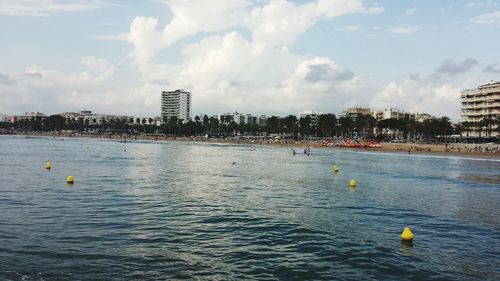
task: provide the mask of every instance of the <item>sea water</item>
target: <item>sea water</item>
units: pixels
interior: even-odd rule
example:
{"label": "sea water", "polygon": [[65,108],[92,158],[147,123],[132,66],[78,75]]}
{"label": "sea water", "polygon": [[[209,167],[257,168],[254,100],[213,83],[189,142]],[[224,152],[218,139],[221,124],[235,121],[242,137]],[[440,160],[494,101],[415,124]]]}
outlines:
{"label": "sea water", "polygon": [[[0,138],[0,280],[215,280],[343,280],[366,279],[397,280],[500,280],[500,159],[477,159],[363,152],[333,149],[312,149],[310,156],[299,153],[294,156],[290,148],[245,145],[169,142],[120,142],[113,140],[7,137]],[[412,245],[401,243],[400,234],[408,225],[416,236]],[[349,179],[357,180],[357,188],[349,188]],[[76,183],[68,185],[65,178],[73,175]],[[52,170],[45,170],[45,161],[52,161]],[[341,171],[334,174],[331,169],[335,162]]]}

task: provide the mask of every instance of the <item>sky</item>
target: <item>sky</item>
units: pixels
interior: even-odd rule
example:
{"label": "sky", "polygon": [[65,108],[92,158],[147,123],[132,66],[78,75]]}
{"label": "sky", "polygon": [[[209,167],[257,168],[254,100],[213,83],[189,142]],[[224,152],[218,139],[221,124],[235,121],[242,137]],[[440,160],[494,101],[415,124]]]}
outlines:
{"label": "sky", "polygon": [[0,114],[18,114],[28,111],[37,111],[49,114],[87,109],[99,113],[118,114],[148,117],[159,116],[161,91],[179,89],[191,90],[194,115],[237,111],[242,113],[288,115],[310,110],[337,114],[348,107],[361,106],[377,110],[390,108],[449,117],[454,121],[460,121],[460,91],[493,81],[500,81],[500,1],[450,0],[379,0],[203,0],[127,1],[77,0],[69,1],[47,0],[0,0]]}

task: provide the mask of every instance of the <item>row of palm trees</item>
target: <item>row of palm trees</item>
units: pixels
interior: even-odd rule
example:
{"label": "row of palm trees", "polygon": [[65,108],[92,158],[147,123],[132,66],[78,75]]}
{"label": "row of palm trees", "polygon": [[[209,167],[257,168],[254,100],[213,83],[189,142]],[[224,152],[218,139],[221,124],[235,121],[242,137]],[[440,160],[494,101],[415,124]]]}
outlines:
{"label": "row of palm trees", "polygon": [[321,114],[314,120],[309,116],[297,118],[294,114],[283,117],[274,116],[268,117],[264,124],[256,124],[238,123],[229,116],[223,116],[220,120],[215,117],[197,116],[193,120],[186,122],[174,117],[166,120],[160,128],[155,125],[152,118],[146,119],[113,119],[97,124],[96,120],[66,119],[60,115],[52,115],[45,119],[36,119],[19,121],[13,124],[9,123],[0,124],[0,127],[7,128],[13,127],[22,130],[47,131],[69,130],[106,132],[139,133],[151,134],[192,135],[230,136],[239,135],[266,135],[277,134],[286,135],[294,138],[311,136],[322,137],[332,137],[336,136],[351,137],[367,137],[416,139],[429,139],[456,134],[468,133],[475,128],[481,131],[485,128],[486,136],[490,136],[494,126],[500,127],[500,117],[488,117],[476,123],[466,122],[453,126],[448,117],[444,117],[418,122],[411,118],[377,120],[369,115],[360,115],[353,119],[346,117],[337,118],[335,114]]}
{"label": "row of palm trees", "polygon": [[491,116],[487,116],[479,121],[473,122],[466,121],[462,122],[459,126],[461,132],[464,132],[469,136],[470,131],[474,130],[478,131],[480,139],[483,131],[484,130],[486,134],[486,137],[491,137],[491,134],[493,130],[493,126],[497,125],[496,130],[500,132],[500,116],[493,117]]}

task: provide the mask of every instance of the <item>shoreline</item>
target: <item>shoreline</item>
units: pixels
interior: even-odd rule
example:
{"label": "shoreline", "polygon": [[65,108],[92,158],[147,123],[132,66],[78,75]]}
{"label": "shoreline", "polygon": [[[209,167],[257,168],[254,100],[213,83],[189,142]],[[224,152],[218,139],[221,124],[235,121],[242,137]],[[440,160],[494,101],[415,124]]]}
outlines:
{"label": "shoreline", "polygon": [[[323,146],[321,141],[311,141],[293,142],[286,140],[271,140],[265,139],[248,141],[233,137],[228,139],[218,138],[190,137],[150,136],[141,135],[135,136],[106,135],[84,134],[39,133],[25,134],[27,133],[17,133],[15,134],[0,134],[0,136],[13,136],[29,138],[35,138],[39,137],[44,138],[56,138],[95,139],[110,140],[122,142],[135,142],[139,141],[154,142],[167,142],[172,141],[198,143],[226,144],[241,145],[276,146],[282,147],[299,148],[311,147],[317,149],[334,149],[367,152],[394,153],[412,155],[424,155],[447,156],[492,159],[500,159],[500,144],[458,144],[454,143],[444,144],[425,144],[403,143],[393,143],[381,142],[382,148],[359,148],[341,147],[333,145],[329,146]],[[302,153],[302,151],[297,151],[297,153]]]}

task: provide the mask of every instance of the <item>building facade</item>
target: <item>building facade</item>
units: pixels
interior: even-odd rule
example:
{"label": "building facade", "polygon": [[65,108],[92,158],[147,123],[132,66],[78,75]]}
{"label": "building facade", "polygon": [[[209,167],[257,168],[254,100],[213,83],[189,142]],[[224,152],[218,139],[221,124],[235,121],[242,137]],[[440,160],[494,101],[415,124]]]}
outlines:
{"label": "building facade", "polygon": [[[489,131],[491,137],[500,135],[497,129],[498,125],[493,124],[492,119],[494,121],[500,114],[500,82],[492,82],[487,84],[481,85],[474,89],[466,89],[461,92],[461,112],[462,124],[467,123],[470,130],[467,134],[474,137],[483,136],[487,136]],[[489,125],[486,121],[490,120]]]}
{"label": "building facade", "polygon": [[349,118],[353,120],[354,122],[359,116],[366,115],[370,115],[370,108],[358,107],[351,107],[353,108],[348,108],[347,111],[343,111],[340,113],[338,115],[339,118]]}
{"label": "building facade", "polygon": [[178,89],[174,91],[162,91],[161,108],[161,115],[164,120],[169,120],[173,117],[175,117],[179,120],[183,120],[184,123],[191,120],[191,106],[192,108],[191,99],[191,92],[188,92],[181,89]]}
{"label": "building facade", "polygon": [[385,108],[383,112],[383,119],[405,119],[403,118],[415,119],[416,116],[415,113],[405,112],[395,108]]}
{"label": "building facade", "polygon": [[422,123],[426,121],[426,120],[430,120],[435,119],[437,118],[432,115],[425,113],[417,113],[415,119],[418,122]]}
{"label": "building facade", "polygon": [[42,113],[38,112],[25,112],[24,114],[20,115],[12,116],[11,118],[11,122],[22,121],[41,120],[46,119],[48,116]]}
{"label": "building facade", "polygon": [[266,125],[267,117],[265,114],[260,114],[258,117],[257,121],[257,125],[261,126],[265,126]]}
{"label": "building facade", "polygon": [[319,116],[323,114],[322,112],[315,111],[313,110],[309,110],[311,111],[306,111],[299,113],[299,119],[309,116],[311,121],[310,126],[318,126],[319,122]]}

